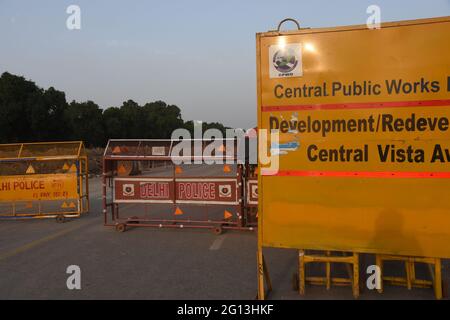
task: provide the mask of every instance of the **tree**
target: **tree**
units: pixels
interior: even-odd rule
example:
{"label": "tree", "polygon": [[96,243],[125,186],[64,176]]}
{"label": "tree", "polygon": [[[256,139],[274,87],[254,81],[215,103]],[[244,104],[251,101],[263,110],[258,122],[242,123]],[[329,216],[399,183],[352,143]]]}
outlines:
{"label": "tree", "polygon": [[64,120],[64,113],[67,106],[64,92],[58,91],[52,87],[45,91],[35,85],[35,83],[5,72],[0,78],[0,142],[23,142],[30,141],[63,140],[66,134]]}
{"label": "tree", "polygon": [[174,130],[183,126],[183,121],[181,117],[181,111],[177,106],[173,105],[168,105],[164,102],[160,101],[145,104],[143,108],[146,122],[145,135],[150,138],[170,138],[172,133]]}
{"label": "tree", "polygon": [[33,82],[25,80],[23,77],[19,77],[6,72],[0,77],[0,139],[2,143],[22,141],[28,141],[40,138],[40,136],[36,136],[33,131],[39,119],[33,120],[33,116],[43,109],[42,92]]}
{"label": "tree", "polygon": [[103,122],[105,131],[105,135],[107,139],[113,139],[124,138],[124,134],[125,130],[124,122],[122,118],[122,112],[120,108],[114,107],[110,107],[103,112]]}
{"label": "tree", "polygon": [[66,110],[68,107],[66,100],[65,93],[54,89],[52,86],[43,93],[43,99],[46,106],[47,130],[48,130],[46,138],[47,139],[56,141],[61,140],[65,140],[67,135],[69,134],[69,129],[66,124],[64,119]]}
{"label": "tree", "polygon": [[[185,127],[193,133],[194,126],[192,121],[183,122],[180,108],[175,105],[169,105],[162,101],[149,102],[142,106],[132,100],[127,100],[119,107],[111,107],[103,111],[93,101],[81,102],[72,101],[69,106],[66,100],[65,93],[52,87],[45,90],[38,87],[35,83],[24,78],[5,72],[0,76],[0,143],[38,141],[83,140],[87,146],[104,146],[108,138],[119,138],[138,139],[143,138],[166,139],[170,138],[173,130]],[[225,133],[226,127],[219,123],[203,123],[203,129],[216,128]]]}
{"label": "tree", "polygon": [[106,141],[103,125],[102,112],[98,105],[91,101],[80,103],[72,101],[65,112],[65,120],[70,131],[69,136],[70,140],[81,140],[85,142],[88,147],[99,146],[103,146]]}
{"label": "tree", "polygon": [[[226,129],[228,129],[228,127],[226,127],[220,123],[216,122],[209,123],[207,122],[202,122],[202,132],[204,132],[209,129],[217,129],[222,132],[222,133],[225,138],[226,134]],[[190,132],[193,137],[194,134],[194,122],[192,121],[186,121],[183,126],[186,129]]]}
{"label": "tree", "polygon": [[121,119],[124,127],[123,133],[125,138],[132,139],[142,138],[142,131],[145,125],[145,121],[142,109],[136,102],[132,100],[127,100],[129,101],[124,102],[120,108],[121,112]]}

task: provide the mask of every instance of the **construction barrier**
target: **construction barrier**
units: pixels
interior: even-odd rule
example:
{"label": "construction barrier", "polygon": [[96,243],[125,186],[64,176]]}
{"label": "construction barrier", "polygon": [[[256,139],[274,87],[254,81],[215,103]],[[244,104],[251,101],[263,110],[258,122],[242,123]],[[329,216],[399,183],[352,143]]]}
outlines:
{"label": "construction barrier", "polygon": [[[103,160],[103,203],[104,225],[115,227],[117,231],[123,232],[128,227],[189,228],[210,228],[217,234],[221,234],[224,229],[253,230],[256,222],[247,209],[245,197],[247,166],[236,161],[236,151],[233,156],[227,156],[226,148],[237,149],[237,140],[233,139],[227,142],[224,138],[221,153],[203,157],[203,151],[209,148],[212,141],[188,140],[193,148],[198,142],[202,156],[184,155],[172,156],[172,150],[178,146],[181,141],[175,140],[110,140],[105,150]],[[206,164],[205,161],[215,161],[220,160],[225,163]],[[184,160],[184,163],[175,164],[173,160]],[[186,164],[187,160],[198,163]]]}
{"label": "construction barrier", "polygon": [[0,145],[0,219],[54,218],[59,222],[63,222],[65,218],[78,217],[89,210],[88,162],[83,142],[43,142],[41,143],[29,143],[7,144]]}
{"label": "construction barrier", "polygon": [[[259,150],[267,150],[274,161],[264,161],[259,156],[258,177],[260,200],[258,206],[258,297],[263,300],[266,294],[264,278],[268,273],[264,265],[263,249],[267,247],[300,250],[333,251],[414,257],[426,259],[450,258],[450,203],[447,199],[450,186],[450,141],[449,137],[450,105],[450,74],[445,66],[450,66],[449,43],[440,40],[450,38],[450,17],[384,23],[376,30],[363,25],[316,29],[302,28],[294,19],[285,19],[278,25],[278,29],[256,34],[257,86]],[[297,29],[286,31],[280,30],[285,21],[295,22]]]}
{"label": "construction barrier", "polygon": [[[376,254],[376,264],[380,269],[380,287],[377,292],[383,293],[384,282],[394,285],[404,286],[411,290],[413,287],[418,288],[434,288],[434,291],[436,299],[442,299],[443,295],[443,289],[448,283],[442,279],[442,275],[441,258],[435,258],[411,257],[392,255],[388,255]],[[387,261],[395,261],[404,263],[405,271],[405,277],[394,276],[386,275],[384,263]],[[429,268],[431,280],[423,279],[418,279],[416,275],[416,263],[426,264]]]}
{"label": "construction barrier", "polygon": [[[319,285],[324,285],[328,291],[332,285],[339,286],[351,286],[353,295],[357,299],[360,293],[359,288],[359,253],[353,253],[339,252],[335,253],[330,251],[315,253],[311,253],[305,250],[298,250],[298,273],[294,275],[294,289],[298,290],[300,295],[305,295],[306,284]],[[306,271],[306,265],[312,263],[321,263],[325,265],[325,276],[307,276]],[[332,276],[332,264],[343,264],[348,267],[347,269],[348,277],[336,277]]]}

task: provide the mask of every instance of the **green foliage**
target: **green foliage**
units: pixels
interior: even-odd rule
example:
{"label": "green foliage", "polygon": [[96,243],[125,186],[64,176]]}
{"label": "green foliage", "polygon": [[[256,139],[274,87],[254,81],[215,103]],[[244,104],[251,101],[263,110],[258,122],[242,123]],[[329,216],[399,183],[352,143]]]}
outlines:
{"label": "green foliage", "polygon": [[68,135],[69,140],[81,140],[86,142],[89,147],[103,145],[105,139],[103,121],[103,115],[102,111],[98,105],[91,101],[80,103],[72,101],[65,110],[65,122],[67,126],[69,134]]}
{"label": "green foliage", "polygon": [[[220,123],[216,122],[209,123],[205,122],[202,122],[202,130],[203,132],[209,129],[215,128],[222,132],[222,134],[225,138],[227,126],[226,127]],[[190,132],[193,137],[194,133],[194,123],[191,119],[191,121],[186,121],[182,127],[186,129]]]}
{"label": "green foliage", "polygon": [[[24,78],[5,72],[0,76],[0,143],[41,141],[82,140],[90,147],[104,146],[107,140],[112,138],[135,139],[143,138],[156,139],[170,138],[173,131],[178,128],[185,128],[193,133],[194,126],[192,121],[183,121],[180,109],[174,105],[168,105],[162,101],[147,103],[142,106],[132,100],[128,100],[119,107],[110,107],[103,111],[98,105],[91,101],[67,103],[65,93],[57,90],[52,87],[46,90],[39,88],[35,83]],[[226,127],[219,123],[203,123],[203,129],[216,128],[225,133]]]}

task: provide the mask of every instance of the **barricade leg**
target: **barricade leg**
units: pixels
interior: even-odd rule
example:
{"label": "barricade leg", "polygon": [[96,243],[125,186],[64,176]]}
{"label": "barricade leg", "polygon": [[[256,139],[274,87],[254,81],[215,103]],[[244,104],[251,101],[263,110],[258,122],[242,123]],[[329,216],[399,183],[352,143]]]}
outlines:
{"label": "barricade leg", "polygon": [[[442,289],[441,259],[437,258],[411,257],[388,255],[380,255],[376,255],[376,264],[380,267],[381,287],[378,291],[379,293],[383,293],[383,286],[385,281],[393,285],[400,285],[405,286],[410,290],[415,287],[424,288],[434,288],[434,293],[437,300],[442,299],[443,290]],[[406,273],[405,278],[388,276],[384,275],[384,269],[383,265],[384,261],[398,261],[404,263]],[[417,279],[416,272],[415,263],[424,263],[429,266],[432,279],[432,281],[421,279]]]}
{"label": "barricade leg", "polygon": [[258,299],[260,300],[264,300],[265,298],[264,279],[264,271],[263,254],[261,249],[260,248],[257,252],[257,266],[258,286]]}
{"label": "barricade leg", "polygon": [[379,270],[379,281],[377,280],[379,283],[379,288],[376,290],[380,293],[383,293],[383,286],[384,288],[383,279],[383,260],[382,260],[380,255],[376,255],[376,266],[378,266]]}
{"label": "barricade leg", "polygon": [[359,254],[357,253],[353,253],[353,277],[353,284],[352,282],[353,288],[353,294],[354,298],[359,298],[359,293],[360,295],[359,288]]}
{"label": "barricade leg", "polygon": [[411,290],[412,288],[412,283],[411,270],[414,264],[414,262],[406,261],[408,262],[405,262],[406,280],[406,285],[408,290]]}
{"label": "barricade leg", "polygon": [[437,300],[443,299],[442,298],[442,285],[441,266],[441,259],[437,258],[436,260],[435,258],[434,269],[434,284],[435,296]]}
{"label": "barricade leg", "polygon": [[267,284],[268,290],[268,292],[272,291],[272,285],[269,273],[268,268],[265,261],[264,255],[262,255],[263,267],[264,278],[265,278]]}
{"label": "barricade leg", "polygon": [[[330,262],[326,262],[326,289],[329,290],[330,290],[331,286],[331,264]],[[326,254],[329,257],[331,253],[329,252],[331,251],[327,251]]]}
{"label": "barricade leg", "polygon": [[[352,253],[352,255],[332,255],[330,251],[325,252],[325,254],[307,254],[305,250],[299,250],[298,257],[298,289],[300,295],[305,295],[306,282],[315,285],[325,285],[328,290],[332,285],[345,286],[351,286],[353,295],[356,299],[359,297],[359,253]],[[306,264],[313,263],[324,263],[325,267],[325,277],[318,277],[314,276],[310,277],[306,277]],[[349,277],[347,278],[332,277],[331,270],[331,265],[334,263],[346,264],[349,268]]]}
{"label": "barricade leg", "polygon": [[409,264],[409,271],[410,285],[408,286],[412,287],[412,283],[415,283],[416,281],[416,272],[415,265],[414,261],[410,261]]}
{"label": "barricade leg", "polygon": [[305,293],[306,279],[305,272],[305,259],[304,261],[305,251],[303,250],[299,250],[298,258],[299,260],[299,293],[300,295],[304,295]]}

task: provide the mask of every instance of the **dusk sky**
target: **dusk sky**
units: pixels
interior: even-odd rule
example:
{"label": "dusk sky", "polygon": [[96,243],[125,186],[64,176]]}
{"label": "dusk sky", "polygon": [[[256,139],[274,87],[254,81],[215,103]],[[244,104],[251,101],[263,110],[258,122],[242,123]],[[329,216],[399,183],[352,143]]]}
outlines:
{"label": "dusk sky", "polygon": [[[156,1],[44,0],[36,1],[0,0],[0,73],[7,71],[35,81],[38,86],[45,88],[52,86],[65,92],[68,101],[75,100],[80,101],[93,100],[103,108],[121,105],[124,100],[132,99],[141,104],[157,100],[180,106],[184,120],[218,121],[233,127],[250,127],[256,125],[256,90],[255,33],[274,29],[280,20],[287,17],[298,19],[302,27],[322,27],[357,24],[364,24],[368,16],[365,9],[372,4],[380,5],[382,22],[450,15],[450,0],[406,1],[325,0],[291,1],[211,1],[201,0],[179,1]],[[68,15],[65,10],[73,3],[81,8],[81,30],[70,30],[65,26]]]}

